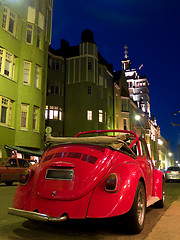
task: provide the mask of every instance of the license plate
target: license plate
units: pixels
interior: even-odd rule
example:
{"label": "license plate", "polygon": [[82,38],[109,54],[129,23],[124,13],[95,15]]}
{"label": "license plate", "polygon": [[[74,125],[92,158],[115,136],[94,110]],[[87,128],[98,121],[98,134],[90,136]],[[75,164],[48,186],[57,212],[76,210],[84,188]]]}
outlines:
{"label": "license plate", "polygon": [[74,172],[73,170],[65,170],[55,169],[57,170],[52,169],[48,169],[46,173],[46,179],[57,180],[67,180],[72,181]]}

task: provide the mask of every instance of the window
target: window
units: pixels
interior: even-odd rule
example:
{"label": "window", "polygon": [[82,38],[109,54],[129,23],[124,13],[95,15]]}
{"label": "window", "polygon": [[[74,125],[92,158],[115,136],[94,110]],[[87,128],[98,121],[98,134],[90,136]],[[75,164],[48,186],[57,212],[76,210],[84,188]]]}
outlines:
{"label": "window", "polygon": [[33,129],[34,131],[38,131],[38,119],[39,111],[39,107],[34,106],[33,111]]}
{"label": "window", "polygon": [[91,110],[87,110],[87,120],[92,120],[92,111]]}
{"label": "window", "polygon": [[88,86],[88,95],[91,95],[91,86]]}
{"label": "window", "polygon": [[26,43],[32,44],[33,36],[33,25],[28,23],[27,25],[26,38]]}
{"label": "window", "polygon": [[41,48],[41,31],[39,27],[37,30],[37,47],[40,48]]}
{"label": "window", "polygon": [[48,66],[50,69],[54,69],[58,71],[63,71],[64,69],[64,61],[58,58],[55,58],[49,57],[49,61],[47,62],[49,62]]}
{"label": "window", "polygon": [[129,103],[128,99],[122,99],[122,111],[124,112],[128,112],[129,110]]}
{"label": "window", "polygon": [[48,87],[48,93],[52,94],[57,95],[63,96],[63,87],[60,82],[51,82]]}
{"label": "window", "polygon": [[0,74],[1,74],[11,79],[14,79],[14,69],[15,63],[14,65],[15,60],[14,55],[4,49],[0,48]]}
{"label": "window", "polygon": [[6,125],[10,126],[11,119],[11,115],[12,101],[10,99],[0,96],[0,123],[2,123]]}
{"label": "window", "polygon": [[28,5],[32,7],[36,6],[35,5],[35,0],[28,0]]}
{"label": "window", "polygon": [[48,118],[48,105],[46,105],[45,112],[45,120],[49,119]]}
{"label": "window", "polygon": [[102,123],[103,121],[103,110],[99,110],[99,122]]}
{"label": "window", "polygon": [[5,164],[9,167],[17,167],[17,160],[13,158],[9,159],[9,161]]}
{"label": "window", "polygon": [[26,160],[22,159],[18,159],[19,165],[19,167],[24,168],[28,168],[29,166],[28,162]]}
{"label": "window", "polygon": [[123,126],[124,130],[127,130],[127,119],[123,119]]}
{"label": "window", "polygon": [[24,71],[23,80],[23,84],[28,85],[30,85],[30,75],[31,63],[26,61],[24,61]]}
{"label": "window", "polygon": [[40,88],[40,68],[37,64],[35,67],[35,80],[34,85],[36,88]]}
{"label": "window", "polygon": [[29,105],[27,104],[21,104],[21,128],[28,129],[28,117]]}
{"label": "window", "polygon": [[92,70],[92,63],[90,62],[88,62],[88,70]]}
{"label": "window", "polygon": [[17,15],[8,8],[6,7],[4,7],[3,18],[2,24],[2,28],[8,32],[9,32],[13,35],[15,36],[16,34],[16,29],[17,19]]}
{"label": "window", "polygon": [[62,108],[61,108],[57,106],[46,106],[45,114],[45,118],[46,120],[49,119],[56,120],[60,120],[61,122],[62,118]]}

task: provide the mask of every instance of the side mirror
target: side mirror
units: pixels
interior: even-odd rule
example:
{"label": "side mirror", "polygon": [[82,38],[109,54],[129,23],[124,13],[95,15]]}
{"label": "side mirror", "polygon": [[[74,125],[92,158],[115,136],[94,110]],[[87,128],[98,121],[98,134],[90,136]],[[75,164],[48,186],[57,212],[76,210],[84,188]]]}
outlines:
{"label": "side mirror", "polygon": [[10,167],[12,166],[8,163],[4,166],[8,168],[9,167]]}

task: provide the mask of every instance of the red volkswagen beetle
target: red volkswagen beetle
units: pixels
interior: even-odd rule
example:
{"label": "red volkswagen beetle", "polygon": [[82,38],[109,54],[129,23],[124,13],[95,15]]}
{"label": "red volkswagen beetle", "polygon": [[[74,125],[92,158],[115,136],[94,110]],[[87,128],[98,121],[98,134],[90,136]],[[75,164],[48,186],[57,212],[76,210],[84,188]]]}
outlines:
{"label": "red volkswagen beetle", "polygon": [[[51,145],[44,153],[39,163],[33,165],[22,174],[20,183],[16,192],[13,203],[13,208],[9,208],[9,214],[35,220],[54,222],[59,222],[68,219],[108,218],[122,215],[125,223],[131,232],[138,233],[143,229],[146,207],[154,204],[158,207],[163,207],[165,198],[164,187],[164,177],[162,172],[154,168],[148,150],[145,140],[138,137],[133,131],[117,130],[95,130],[97,131],[82,132],[78,134],[73,138],[57,138],[49,137],[48,141]],[[100,135],[102,132],[104,136],[92,136],[92,134]]]}

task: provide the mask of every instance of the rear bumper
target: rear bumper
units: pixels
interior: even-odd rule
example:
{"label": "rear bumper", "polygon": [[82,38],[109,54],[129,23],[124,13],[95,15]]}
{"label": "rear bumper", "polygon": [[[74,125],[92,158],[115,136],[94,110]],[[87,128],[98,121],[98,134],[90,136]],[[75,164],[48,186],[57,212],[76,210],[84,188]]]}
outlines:
{"label": "rear bumper", "polygon": [[8,214],[17,216],[25,218],[32,220],[40,221],[45,222],[59,222],[67,220],[68,216],[66,215],[64,215],[60,217],[52,217],[48,215],[40,213],[29,211],[22,210],[14,208],[9,208],[8,210]]}

